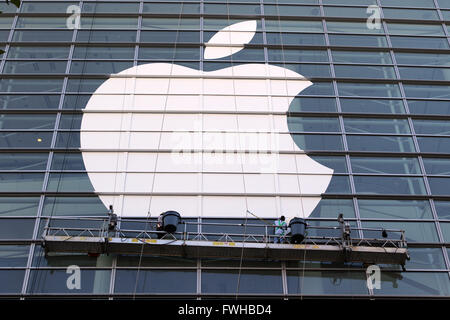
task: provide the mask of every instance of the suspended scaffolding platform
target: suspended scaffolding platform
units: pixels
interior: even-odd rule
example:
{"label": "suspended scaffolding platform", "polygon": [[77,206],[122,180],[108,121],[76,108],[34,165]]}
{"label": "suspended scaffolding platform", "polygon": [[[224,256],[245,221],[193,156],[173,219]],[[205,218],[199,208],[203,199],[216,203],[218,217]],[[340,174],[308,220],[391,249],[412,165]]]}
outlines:
{"label": "suspended scaffolding platform", "polygon": [[[44,231],[42,244],[47,252],[101,254],[168,256],[195,258],[262,259],[288,261],[289,260],[331,262],[356,262],[368,264],[389,264],[404,265],[409,256],[403,230],[364,228],[351,228],[340,215],[338,219],[339,226],[333,227],[306,226],[305,237],[300,241],[289,234],[282,238],[285,243],[275,243],[274,225],[248,224],[180,222],[177,229],[183,229],[182,231],[166,232],[146,220],[128,220],[137,223],[145,223],[145,230],[113,228],[110,227],[111,220],[97,219],[97,224],[101,223],[102,227],[86,228],[51,226],[49,221]],[[245,230],[245,232],[231,233],[197,231],[210,228],[209,229]],[[380,237],[365,238],[351,237],[363,233],[380,235]],[[118,223],[123,225],[126,220],[122,219]],[[51,224],[58,224],[53,219]]]}

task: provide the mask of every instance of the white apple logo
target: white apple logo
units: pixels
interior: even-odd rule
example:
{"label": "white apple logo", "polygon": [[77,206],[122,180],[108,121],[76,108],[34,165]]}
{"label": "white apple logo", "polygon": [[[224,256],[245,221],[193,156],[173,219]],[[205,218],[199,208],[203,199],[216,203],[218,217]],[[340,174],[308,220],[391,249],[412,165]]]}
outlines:
{"label": "white apple logo", "polygon": [[[81,148],[84,164],[95,191],[107,208],[111,203],[118,215],[138,217],[155,216],[167,210],[177,210],[184,217],[246,217],[246,209],[262,218],[272,218],[280,215],[308,217],[320,200],[332,179],[333,170],[318,163],[302,152],[294,142],[288,130],[286,113],[292,100],[312,83],[299,74],[288,69],[265,64],[242,64],[219,70],[206,72],[168,63],[151,63],[133,67],[113,75],[99,87],[90,99],[84,111],[81,127]],[[257,27],[256,21],[243,21],[221,30],[206,44],[205,59],[221,58],[239,51],[253,38]],[[241,153],[234,150],[270,151],[259,153]]]}

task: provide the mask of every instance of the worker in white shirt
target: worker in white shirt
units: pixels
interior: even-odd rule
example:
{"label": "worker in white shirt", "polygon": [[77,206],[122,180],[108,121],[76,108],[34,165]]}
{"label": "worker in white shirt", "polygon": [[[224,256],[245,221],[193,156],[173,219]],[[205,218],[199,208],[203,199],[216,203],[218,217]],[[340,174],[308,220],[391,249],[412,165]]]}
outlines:
{"label": "worker in white shirt", "polygon": [[275,226],[275,236],[274,243],[282,243],[284,242],[287,231],[287,224],[284,216],[282,216],[277,220],[276,220],[274,224]]}

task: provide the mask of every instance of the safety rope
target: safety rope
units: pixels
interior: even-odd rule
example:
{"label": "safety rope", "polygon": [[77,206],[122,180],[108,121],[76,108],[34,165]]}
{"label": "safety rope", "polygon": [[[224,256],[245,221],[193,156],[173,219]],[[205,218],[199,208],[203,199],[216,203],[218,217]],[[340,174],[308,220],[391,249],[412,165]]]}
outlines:
{"label": "safety rope", "polygon": [[[151,207],[156,176],[157,167],[159,156],[165,119],[165,116],[167,109],[168,98],[170,93],[171,81],[173,73],[173,67],[175,62],[177,46],[178,41],[183,9],[184,2],[181,2],[180,12],[178,18],[178,23],[175,41],[173,49],[172,61],[170,69],[170,73],[168,79],[168,83],[165,98],[164,105],[164,109],[162,113],[162,119],[160,128],[159,133],[158,146],[156,150],[156,158],[154,166],[152,183],[151,186],[150,196],[148,208],[148,213],[146,219],[145,227],[144,231],[146,231],[149,224],[149,220],[151,216]],[[133,301],[136,296],[137,287],[142,261],[144,246],[146,242],[142,240],[141,249],[139,259],[138,268],[136,278],[133,295]]]}

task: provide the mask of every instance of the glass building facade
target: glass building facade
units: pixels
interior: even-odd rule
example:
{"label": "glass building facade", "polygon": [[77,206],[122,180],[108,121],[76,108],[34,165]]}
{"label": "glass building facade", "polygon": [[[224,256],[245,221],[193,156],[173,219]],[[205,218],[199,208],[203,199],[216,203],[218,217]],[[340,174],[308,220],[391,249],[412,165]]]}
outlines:
{"label": "glass building facade", "polygon": [[[111,298],[154,297],[210,298],[215,297],[256,297],[293,298],[318,296],[369,297],[450,297],[450,0],[248,0],[144,1],[23,1],[20,7],[1,5],[0,42],[5,53],[1,56],[0,109],[0,297],[31,298],[46,296],[81,296]],[[335,226],[337,214],[341,211],[354,227],[379,227],[405,229],[411,257],[403,271],[399,266],[382,265],[381,289],[367,289],[366,266],[357,264],[209,259],[72,254],[45,254],[39,242],[48,219],[65,226],[82,226],[76,217],[105,218],[108,210],[97,195],[86,171],[80,148],[80,133],[83,111],[92,95],[110,76],[132,67],[156,62],[174,64],[197,70],[212,71],[243,64],[273,65],[297,72],[313,83],[293,99],[287,112],[273,112],[273,117],[287,115],[288,132],[298,146],[317,162],[334,170],[331,182],[307,220],[310,225]],[[204,59],[205,44],[220,30],[232,24],[248,20],[257,20],[256,34],[244,49],[230,56],[216,59]],[[196,215],[197,208],[185,201],[184,217],[190,221],[242,223],[243,219]],[[227,203],[217,198],[223,195],[220,190],[209,194],[195,193],[204,207],[219,207],[226,217]],[[181,201],[185,191],[162,190],[156,196],[162,208]],[[81,268],[81,289],[69,289],[67,268],[73,264]],[[81,8],[80,28],[69,28],[75,23],[70,6]],[[144,228],[133,222],[132,212],[120,226],[135,229]],[[127,200],[136,203],[146,196],[130,190]],[[264,205],[270,190],[252,198]],[[296,196],[277,195],[281,202]],[[186,109],[180,116],[196,113]],[[201,231],[217,231],[211,226]],[[256,118],[256,114],[240,112]],[[248,217],[255,224],[260,220]]]}

